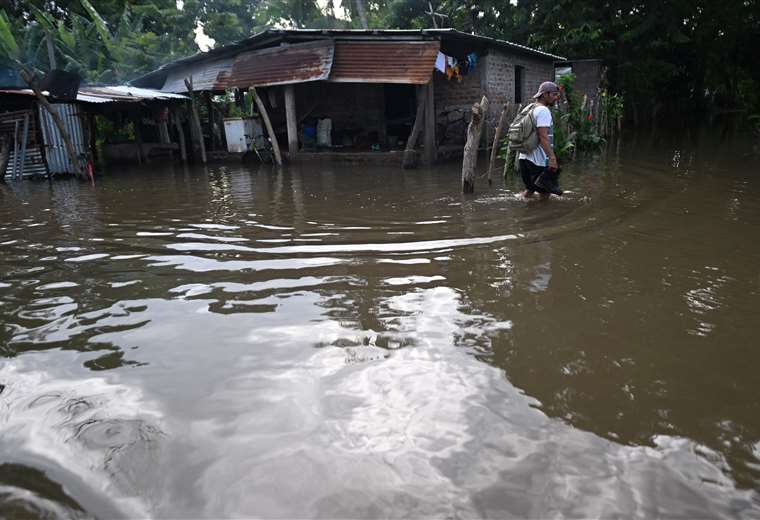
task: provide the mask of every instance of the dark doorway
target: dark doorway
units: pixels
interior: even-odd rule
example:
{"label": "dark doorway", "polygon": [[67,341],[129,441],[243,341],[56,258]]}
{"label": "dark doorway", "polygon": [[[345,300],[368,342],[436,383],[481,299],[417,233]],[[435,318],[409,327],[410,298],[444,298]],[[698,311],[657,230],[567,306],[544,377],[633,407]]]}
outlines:
{"label": "dark doorway", "polygon": [[385,84],[384,89],[387,144],[388,148],[395,148],[403,146],[411,132],[416,112],[416,90],[414,85],[400,84]]}
{"label": "dark doorway", "polygon": [[524,67],[516,65],[514,67],[514,99],[515,103],[523,103],[523,87]]}

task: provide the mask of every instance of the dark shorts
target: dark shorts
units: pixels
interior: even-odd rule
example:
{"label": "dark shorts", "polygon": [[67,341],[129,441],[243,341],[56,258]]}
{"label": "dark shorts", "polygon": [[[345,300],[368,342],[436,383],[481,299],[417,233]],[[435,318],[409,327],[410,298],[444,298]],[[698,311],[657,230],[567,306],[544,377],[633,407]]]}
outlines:
{"label": "dark shorts", "polygon": [[547,169],[544,167],[538,166],[526,159],[521,159],[519,162],[519,167],[522,179],[528,191],[542,193],[549,193],[547,190],[539,187],[534,184],[536,178]]}
{"label": "dark shorts", "polygon": [[[551,189],[555,190],[554,193],[561,194],[562,190],[559,189],[559,170],[551,170],[544,166],[538,166],[526,159],[520,159],[520,172],[526,190],[539,193],[552,193]],[[536,185],[536,179],[542,174],[544,174],[540,182],[545,188]]]}

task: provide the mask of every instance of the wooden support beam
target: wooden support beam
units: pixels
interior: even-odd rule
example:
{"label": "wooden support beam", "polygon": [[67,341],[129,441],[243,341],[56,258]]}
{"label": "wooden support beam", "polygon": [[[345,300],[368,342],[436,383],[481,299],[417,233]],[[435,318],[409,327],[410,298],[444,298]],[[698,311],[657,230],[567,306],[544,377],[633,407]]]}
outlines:
{"label": "wooden support beam", "polygon": [[10,140],[9,135],[5,134],[6,135],[0,135],[0,181],[4,181],[5,176],[10,158]]}
{"label": "wooden support beam", "polygon": [[215,124],[214,119],[213,106],[211,94],[210,92],[205,92],[205,98],[208,116],[208,123],[207,127],[210,138],[209,142],[211,151],[215,151],[216,147],[215,142],[215,133],[214,128]]}
{"label": "wooden support beam", "polygon": [[294,89],[294,85],[285,85],[285,91],[284,91],[286,115],[288,145],[289,157],[291,160],[295,158],[298,152],[298,138],[297,123],[296,106]]}
{"label": "wooden support beam", "polygon": [[186,145],[183,127],[182,126],[182,122],[180,118],[179,110],[175,110],[172,116],[177,133],[180,147],[181,158],[183,162],[187,162],[187,156]]}
{"label": "wooden support beam", "polygon": [[424,136],[425,158],[425,164],[430,165],[436,161],[437,152],[436,137],[435,133],[436,121],[433,77],[426,86],[425,113],[425,129]]}
{"label": "wooden support beam", "polygon": [[491,176],[494,169],[496,160],[500,146],[500,140],[504,125],[506,121],[510,104],[506,102],[502,111],[496,128],[492,147],[487,175],[488,184],[491,185],[492,181]]}
{"label": "wooden support beam", "polygon": [[140,119],[139,113],[133,117],[133,122],[135,134],[137,142],[138,150],[138,163],[141,164],[144,162],[147,162],[147,157],[144,156],[144,151]]}
{"label": "wooden support beam", "polygon": [[417,166],[417,156],[415,150],[416,142],[422,130],[423,121],[425,114],[427,91],[426,86],[418,86],[416,90],[416,112],[414,124],[410,135],[406,144],[402,165],[404,169],[410,169]]}
{"label": "wooden support beam", "polygon": [[193,92],[193,87],[192,76],[184,80],[191,101],[192,119],[198,139],[201,153],[201,159],[203,164],[207,164],[207,159],[201,124],[195,96]]}
{"label": "wooden support beam", "polygon": [[475,173],[480,137],[483,125],[486,118],[489,104],[487,97],[483,96],[480,103],[475,103],[472,107],[472,118],[467,130],[467,140],[464,149],[462,171],[462,187],[463,193],[474,193]]}
{"label": "wooden support beam", "polygon": [[280,150],[276,135],[275,134],[266,108],[256,89],[253,86],[249,88],[253,93],[255,102],[264,122],[268,134],[272,145],[275,162],[278,166],[282,166],[282,159]]}

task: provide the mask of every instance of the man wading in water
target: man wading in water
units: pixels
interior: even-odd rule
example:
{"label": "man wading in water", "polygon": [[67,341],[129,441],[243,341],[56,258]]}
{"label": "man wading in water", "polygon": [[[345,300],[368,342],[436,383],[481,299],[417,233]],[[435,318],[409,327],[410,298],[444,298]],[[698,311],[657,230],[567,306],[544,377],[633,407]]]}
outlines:
{"label": "man wading in water", "polygon": [[532,111],[538,137],[538,146],[529,153],[519,153],[519,159],[520,173],[526,188],[523,196],[527,198],[532,196],[534,192],[540,193],[542,198],[548,198],[551,193],[558,195],[563,194],[558,184],[559,166],[553,150],[553,134],[552,115],[549,107],[553,106],[560,98],[560,88],[554,82],[545,82],[540,85],[537,93],[533,96],[536,101],[536,106]]}

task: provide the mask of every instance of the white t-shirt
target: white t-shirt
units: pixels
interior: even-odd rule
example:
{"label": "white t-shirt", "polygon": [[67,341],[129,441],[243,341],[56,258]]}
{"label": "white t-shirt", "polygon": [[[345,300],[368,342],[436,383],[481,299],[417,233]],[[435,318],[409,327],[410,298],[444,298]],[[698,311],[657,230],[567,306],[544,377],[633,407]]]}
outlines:
{"label": "white t-shirt", "polygon": [[[539,104],[533,111],[533,115],[536,121],[536,127],[540,128],[544,127],[548,128],[548,136],[550,145],[553,149],[553,122],[551,112],[548,107]],[[526,159],[538,166],[543,167],[548,166],[548,156],[540,145],[540,143],[532,152],[527,154],[523,153],[519,153],[519,159]]]}

